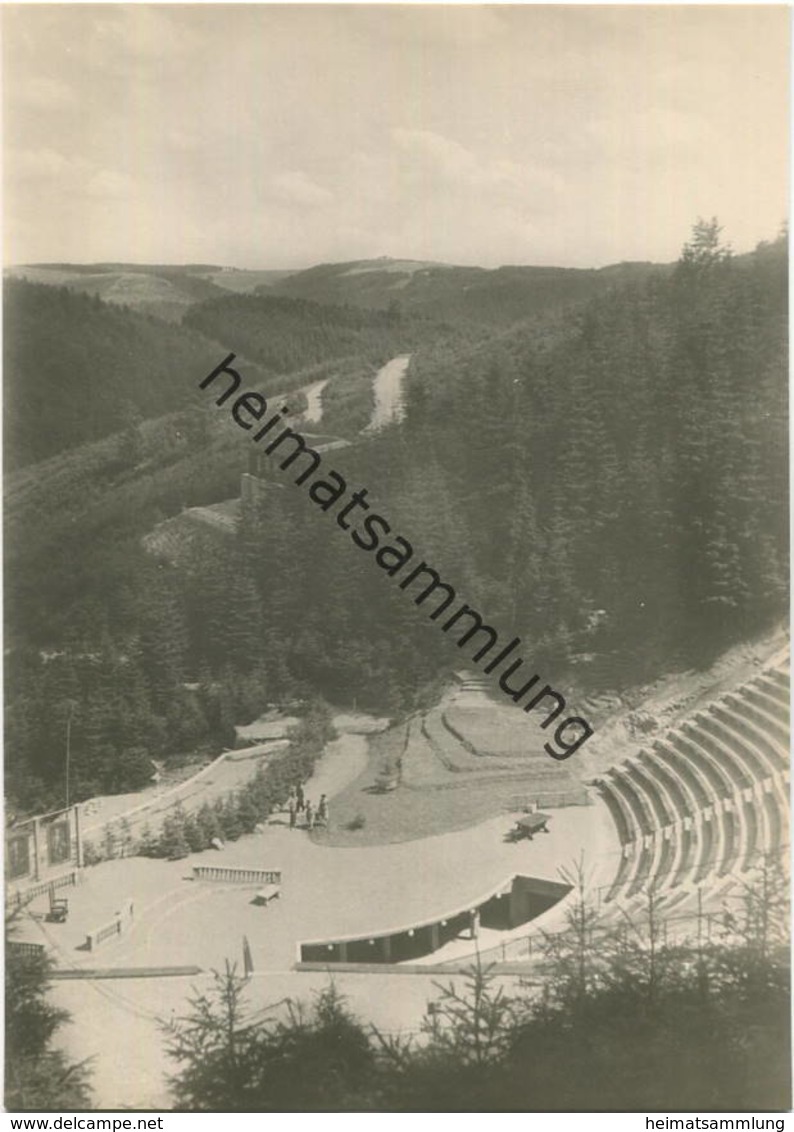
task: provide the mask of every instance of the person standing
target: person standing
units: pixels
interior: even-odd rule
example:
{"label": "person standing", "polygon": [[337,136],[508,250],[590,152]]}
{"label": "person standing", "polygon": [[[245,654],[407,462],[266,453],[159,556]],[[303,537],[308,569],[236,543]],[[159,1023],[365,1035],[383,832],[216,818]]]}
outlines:
{"label": "person standing", "polygon": [[291,794],[288,800],[289,822],[289,828],[292,829],[296,828],[296,799]]}
{"label": "person standing", "polygon": [[316,819],[316,824],[327,825],[328,815],[328,809],[326,795],[322,794],[318,805]]}
{"label": "person standing", "polygon": [[305,807],[305,800],[304,791],[302,785],[298,784],[296,789],[297,809],[298,812],[302,812]]}
{"label": "person standing", "polygon": [[311,803],[308,799],[305,802],[305,812],[306,828],[311,830],[312,826],[312,814],[313,808]]}

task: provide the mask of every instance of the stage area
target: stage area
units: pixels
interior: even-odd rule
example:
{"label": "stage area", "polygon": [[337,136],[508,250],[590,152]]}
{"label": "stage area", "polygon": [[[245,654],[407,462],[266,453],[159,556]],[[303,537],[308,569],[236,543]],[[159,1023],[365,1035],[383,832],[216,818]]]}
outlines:
{"label": "stage area", "polygon": [[[603,862],[605,882],[614,870],[616,839],[605,810],[598,804],[555,811],[549,833],[515,843],[504,840],[513,822],[508,813],[467,830],[411,842],[355,849],[332,848],[314,843],[304,831],[273,825],[220,851],[211,850],[174,862],[136,858],[113,860],[86,870],[84,883],[69,891],[69,920],[63,924],[46,924],[37,918],[46,912],[47,897],[38,898],[30,908],[38,920],[32,939],[45,938],[57,950],[59,966],[165,966],[192,963],[209,969],[239,955],[243,934],[248,938],[256,971],[288,970],[295,963],[297,941],[388,930],[394,925],[426,921],[497,886],[512,872],[557,881],[559,867],[572,864],[583,854],[589,869]],[[264,908],[254,903],[255,890],[228,884],[197,883],[190,878],[194,863],[282,869],[281,897]],[[121,902],[130,899],[133,905],[132,923],[122,936],[108,940],[95,952],[82,951],[88,933],[113,916]]]}
{"label": "stage area", "polygon": [[[60,967],[159,967],[197,965],[206,973],[193,977],[55,982],[52,1000],[72,1011],[74,1022],[62,1031],[63,1045],[74,1058],[92,1057],[97,1103],[100,1107],[163,1105],[166,1101],[163,1037],[156,1020],[184,1015],[192,988],[207,989],[212,969],[222,969],[227,958],[242,966],[242,936],[249,940],[254,967],[248,998],[254,1011],[286,998],[305,998],[328,981],[326,974],[293,971],[299,940],[373,932],[431,917],[477,898],[513,872],[557,881],[560,867],[571,866],[582,857],[594,883],[606,883],[613,876],[618,848],[613,824],[601,802],[553,811],[549,834],[514,843],[505,839],[516,819],[509,812],[465,830],[416,841],[354,849],[317,844],[304,832],[276,823],[219,851],[212,850],[175,862],[133,858],[110,861],[86,870],[83,883],[69,890],[69,918],[65,924],[45,923],[46,897],[35,901],[22,938],[49,942]],[[388,1030],[417,1029],[428,999],[434,995],[431,976],[395,975],[387,965],[381,974],[334,973],[334,981],[362,1016]],[[190,880],[194,863],[282,870],[280,897],[264,907],[255,904],[256,888]],[[123,935],[109,939],[93,952],[84,950],[86,934],[110,918],[126,900],[132,900],[133,918]],[[470,954],[476,945],[462,937],[440,949],[439,962]],[[509,934],[483,928],[478,942],[483,951],[532,926],[523,925]],[[565,900],[556,909],[564,915]]]}

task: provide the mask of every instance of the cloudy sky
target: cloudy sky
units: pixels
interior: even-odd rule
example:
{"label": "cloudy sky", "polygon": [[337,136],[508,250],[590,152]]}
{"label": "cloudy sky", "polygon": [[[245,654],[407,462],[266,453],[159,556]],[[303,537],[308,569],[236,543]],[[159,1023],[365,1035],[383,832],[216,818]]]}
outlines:
{"label": "cloudy sky", "polygon": [[207,262],[273,268],[385,255],[477,264],[523,263],[597,266],[622,259],[674,259],[698,215],[717,215],[738,252],[775,235],[787,211],[788,10],[781,6],[703,7],[164,5],[62,5],[4,5],[4,262],[69,261]]}

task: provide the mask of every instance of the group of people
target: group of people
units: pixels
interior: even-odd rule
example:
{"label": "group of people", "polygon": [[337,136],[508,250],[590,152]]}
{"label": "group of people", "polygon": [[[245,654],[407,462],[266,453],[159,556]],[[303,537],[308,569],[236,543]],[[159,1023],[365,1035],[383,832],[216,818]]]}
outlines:
{"label": "group of people", "polygon": [[315,810],[311,801],[305,797],[303,786],[299,784],[291,789],[287,802],[290,829],[298,828],[298,814],[303,814],[304,828],[309,830],[319,826],[328,827],[328,806],[326,795],[322,794]]}

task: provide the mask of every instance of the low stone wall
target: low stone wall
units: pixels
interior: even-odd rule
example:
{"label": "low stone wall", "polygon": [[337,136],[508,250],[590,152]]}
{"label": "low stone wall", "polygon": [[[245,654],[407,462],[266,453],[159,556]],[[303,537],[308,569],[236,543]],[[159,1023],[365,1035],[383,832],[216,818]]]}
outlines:
{"label": "low stone wall", "polygon": [[70,870],[69,872],[30,884],[22,884],[8,887],[6,891],[6,904],[20,906],[24,903],[46,893],[52,889],[58,889],[69,886],[75,886],[83,875],[77,870]]}
{"label": "low stone wall", "polygon": [[93,952],[106,940],[119,936],[129,927],[134,917],[134,907],[132,899],[127,899],[120,911],[116,912],[112,920],[88,933],[86,937],[86,949]]}
{"label": "low stone wall", "polygon": [[195,865],[192,870],[193,880],[259,886],[268,884],[281,885],[281,869],[260,869],[229,866]]}
{"label": "low stone wall", "polygon": [[503,881],[500,885],[461,908],[427,920],[366,935],[362,935],[298,942],[296,960],[300,965],[313,964],[323,967],[339,964],[395,964],[409,962],[432,954],[453,940],[462,937],[477,941],[481,927],[509,931],[538,917],[566,897],[571,885],[515,874]]}
{"label": "low stone wall", "polygon": [[38,957],[45,954],[46,950],[46,945],[41,943],[10,940],[6,941],[6,952],[10,956]]}

